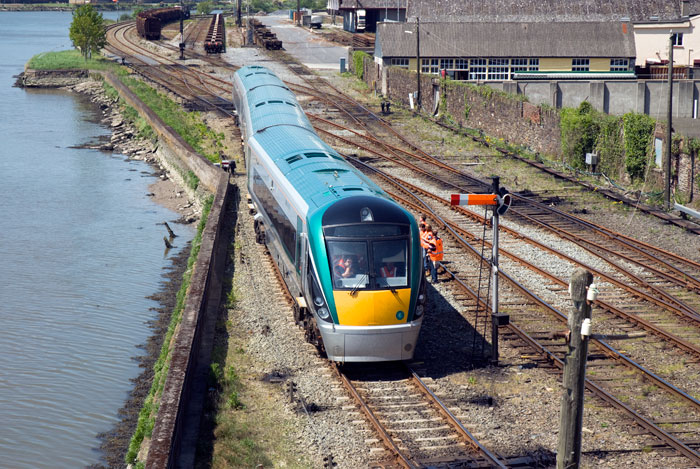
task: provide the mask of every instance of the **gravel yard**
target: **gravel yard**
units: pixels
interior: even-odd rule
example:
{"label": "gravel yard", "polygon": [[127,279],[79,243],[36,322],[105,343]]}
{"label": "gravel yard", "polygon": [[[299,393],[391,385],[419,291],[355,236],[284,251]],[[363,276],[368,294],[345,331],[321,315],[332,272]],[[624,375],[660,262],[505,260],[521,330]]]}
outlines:
{"label": "gravel yard", "polygon": [[[236,302],[227,312],[228,353],[226,364],[236,368],[247,392],[242,396],[246,408],[221,411],[239,421],[274,427],[262,432],[260,451],[269,455],[264,467],[322,467],[329,454],[340,468],[365,467],[382,459],[381,446],[361,415],[352,407],[350,399],[329,367],[303,339],[303,332],[293,322],[291,309],[282,297],[262,248],[255,243],[246,203],[243,199],[239,206],[231,269]],[[416,352],[416,367],[427,374],[431,387],[445,400],[464,425],[490,449],[503,456],[528,456],[541,462],[542,467],[552,467],[556,451],[561,391],[559,378],[549,370],[539,368],[522,350],[501,346],[499,367],[473,365],[471,343],[463,338],[472,332],[472,326],[461,315],[448,284],[430,286],[430,304]],[[652,448],[650,438],[637,432],[622,415],[588,395],[584,420],[583,467],[616,467],[638,465],[642,467],[673,467],[679,460]],[[444,131],[406,113],[396,111],[393,126],[411,130],[405,135],[419,135],[424,148],[466,162],[479,161],[479,174],[502,174],[502,185],[533,190],[555,190],[560,183],[524,165],[495,156],[492,152],[444,135]],[[697,237],[597,196],[586,200],[584,217],[700,261]],[[228,50],[239,64],[257,61],[272,68],[285,80],[298,81],[297,77],[268,61],[259,50]],[[325,77],[357,99],[374,103],[375,97],[355,85],[355,80],[324,72]],[[526,234],[552,244],[566,244],[532,227],[520,227]],[[225,439],[215,434],[213,455],[214,467],[224,467],[220,459]],[[569,253],[605,271],[604,263],[574,249]],[[552,257],[538,262],[558,263],[562,278],[570,275],[571,265]],[[295,399],[290,399],[288,382],[296,383]],[[237,175],[236,181],[245,195],[245,180]],[[410,180],[407,174],[397,171],[397,176]],[[567,209],[582,209],[565,202]],[[566,312],[569,305],[559,305]],[[271,441],[269,431],[278,441]],[[511,225],[506,215],[503,222]]]}

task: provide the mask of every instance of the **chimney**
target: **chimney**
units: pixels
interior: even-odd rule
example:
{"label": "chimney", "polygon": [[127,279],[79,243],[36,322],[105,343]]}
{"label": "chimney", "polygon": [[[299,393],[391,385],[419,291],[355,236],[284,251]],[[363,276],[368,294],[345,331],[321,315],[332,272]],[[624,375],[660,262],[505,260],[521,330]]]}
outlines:
{"label": "chimney", "polygon": [[690,1],[688,0],[681,0],[681,11],[680,16],[683,17],[688,17],[689,15],[689,5]]}

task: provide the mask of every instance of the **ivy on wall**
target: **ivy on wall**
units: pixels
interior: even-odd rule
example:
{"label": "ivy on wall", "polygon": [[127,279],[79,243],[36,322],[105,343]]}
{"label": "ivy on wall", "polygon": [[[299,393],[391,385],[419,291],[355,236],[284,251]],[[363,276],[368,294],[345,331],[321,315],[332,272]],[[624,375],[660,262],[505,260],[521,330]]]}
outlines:
{"label": "ivy on wall", "polygon": [[585,154],[593,151],[600,129],[600,120],[592,106],[589,102],[583,101],[578,108],[562,108],[561,113],[560,125],[561,131],[561,142],[564,161],[575,168],[581,169],[585,167]]}
{"label": "ivy on wall", "polygon": [[643,178],[646,170],[648,156],[650,152],[654,128],[654,120],[650,117],[644,114],[632,113],[628,113],[622,116],[624,127],[625,164],[627,172],[632,179],[636,179]]}
{"label": "ivy on wall", "polygon": [[361,81],[364,77],[364,58],[372,59],[370,55],[363,51],[353,51],[353,62],[355,74]]}

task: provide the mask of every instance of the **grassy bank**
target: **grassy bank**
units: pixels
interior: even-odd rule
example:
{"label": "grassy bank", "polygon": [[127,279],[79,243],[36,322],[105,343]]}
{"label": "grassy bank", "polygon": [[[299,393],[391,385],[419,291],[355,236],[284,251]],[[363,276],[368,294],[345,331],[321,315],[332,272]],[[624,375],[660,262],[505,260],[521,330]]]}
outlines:
{"label": "grassy bank", "polygon": [[[64,51],[41,53],[31,58],[27,64],[28,68],[38,70],[95,70],[112,72],[169,126],[199,153],[215,164],[221,161],[220,154],[228,150],[223,143],[224,135],[213,131],[205,125],[201,112],[184,112],[179,104],[140,80],[130,77],[127,68],[101,56],[96,57],[86,61],[77,50]],[[126,109],[127,118],[137,123],[137,127],[145,132],[142,137],[151,138],[144,124],[138,122],[139,118],[135,111]],[[196,187],[196,181],[192,180],[192,176],[186,176],[185,180],[191,180]],[[116,91],[107,89],[108,93],[116,96]]]}
{"label": "grassy bank", "polygon": [[32,57],[27,64],[27,68],[38,70],[93,70],[110,71],[124,76],[127,72],[118,64],[101,56],[95,57],[86,61],[78,50],[71,50],[41,53]]}

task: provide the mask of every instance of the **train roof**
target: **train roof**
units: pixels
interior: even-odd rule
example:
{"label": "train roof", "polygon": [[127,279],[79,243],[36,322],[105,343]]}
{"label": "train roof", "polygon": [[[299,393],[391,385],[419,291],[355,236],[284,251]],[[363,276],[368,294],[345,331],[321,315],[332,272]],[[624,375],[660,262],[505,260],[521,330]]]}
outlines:
{"label": "train roof", "polygon": [[259,66],[246,66],[236,72],[245,90],[245,98],[248,106],[251,136],[271,126],[290,125],[304,128],[313,131],[313,127],[299,105],[293,92],[275,75],[266,68]]}
{"label": "train roof", "polygon": [[330,202],[356,195],[374,196],[389,198],[379,187],[352,166],[338,153],[318,136],[303,110],[298,103],[294,94],[274,73],[261,66],[246,66],[235,72],[245,91],[245,103],[248,109],[249,129],[249,143],[256,142],[298,193],[308,204],[310,213]]}
{"label": "train roof", "polygon": [[329,203],[349,196],[362,195],[386,197],[382,190],[348,163],[345,159],[315,134],[307,129],[291,126],[275,126],[258,133],[252,137],[266,152],[268,156],[298,193],[309,204],[310,212]]}

